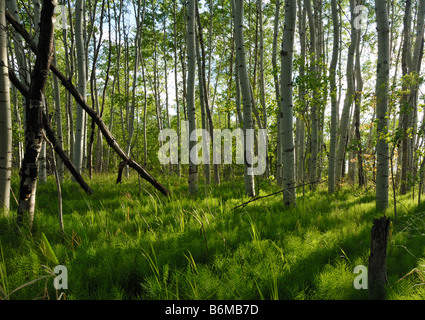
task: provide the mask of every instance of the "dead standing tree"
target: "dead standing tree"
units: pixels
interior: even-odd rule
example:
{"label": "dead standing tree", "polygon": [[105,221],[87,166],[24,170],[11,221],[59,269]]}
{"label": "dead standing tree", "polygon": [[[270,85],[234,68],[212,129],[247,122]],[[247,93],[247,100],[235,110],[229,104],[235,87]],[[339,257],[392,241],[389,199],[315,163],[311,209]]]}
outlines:
{"label": "dead standing tree", "polygon": [[53,46],[54,30],[53,17],[56,4],[54,0],[44,0],[41,13],[40,28],[40,34],[38,48],[38,54],[36,59],[34,68],[31,74],[31,81],[29,91],[29,101],[25,104],[26,112],[25,145],[24,157],[21,164],[20,177],[19,205],[17,215],[17,221],[20,226],[24,223],[28,223],[30,230],[33,224],[38,173],[38,160],[40,153],[43,140],[43,126],[42,122],[43,102],[44,91],[53,56]]}
{"label": "dead standing tree", "polygon": [[387,278],[386,267],[387,246],[388,234],[389,236],[390,219],[384,216],[379,219],[374,219],[373,226],[371,232],[371,240],[368,275],[368,286],[371,299],[385,299],[385,287],[388,282]]}

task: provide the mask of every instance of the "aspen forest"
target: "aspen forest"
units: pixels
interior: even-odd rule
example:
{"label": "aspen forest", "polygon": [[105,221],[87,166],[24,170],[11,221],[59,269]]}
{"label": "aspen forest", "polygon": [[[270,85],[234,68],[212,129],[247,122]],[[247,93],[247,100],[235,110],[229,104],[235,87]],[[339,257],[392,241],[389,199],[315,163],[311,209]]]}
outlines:
{"label": "aspen forest", "polygon": [[[171,300],[177,304],[154,305],[153,315],[196,315],[206,310],[195,309],[194,300],[223,300],[222,308],[207,309],[211,315],[240,314],[264,316],[266,310],[259,300],[425,300],[425,180],[425,98],[423,70],[425,0],[0,0],[0,300]],[[238,309],[238,301],[251,300],[247,309]],[[186,300],[184,309],[177,301]]]}

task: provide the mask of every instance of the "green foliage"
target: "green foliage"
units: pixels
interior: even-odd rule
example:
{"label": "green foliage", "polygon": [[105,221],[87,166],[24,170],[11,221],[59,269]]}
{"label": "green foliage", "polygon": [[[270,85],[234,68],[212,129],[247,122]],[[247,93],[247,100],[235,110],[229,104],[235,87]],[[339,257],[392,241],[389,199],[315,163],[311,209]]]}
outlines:
{"label": "green foliage", "polygon": [[[207,188],[196,197],[189,195],[186,183],[170,176],[173,193],[170,198],[165,198],[155,192],[150,185],[142,182],[139,192],[137,178],[132,175],[120,185],[114,185],[114,176],[97,176],[90,182],[95,192],[92,196],[86,196],[71,182],[63,182],[65,236],[61,235],[57,227],[56,207],[51,205],[55,190],[53,178],[39,187],[38,210],[34,233],[16,233],[12,215],[0,218],[1,259],[0,264],[0,285],[5,294],[24,284],[28,284],[11,295],[9,299],[31,299],[35,297],[55,297],[52,276],[46,273],[45,264],[51,269],[59,263],[68,267],[69,289],[65,291],[67,299],[366,299],[368,291],[354,289],[354,267],[360,264],[367,265],[371,224],[376,214],[373,194],[369,191],[343,189],[332,196],[320,188],[314,193],[307,192],[304,198],[299,198],[297,207],[282,212],[280,195],[263,199],[251,203],[243,209],[232,209],[243,201],[243,182],[238,180],[224,182],[219,187]],[[423,285],[425,253],[421,244],[425,230],[423,205],[417,209],[409,194],[398,199],[404,205],[398,209],[398,218],[392,228],[389,242],[387,266],[390,283],[389,299],[419,298],[425,296],[425,289]],[[276,187],[269,183],[261,183],[260,195],[272,193]]]}

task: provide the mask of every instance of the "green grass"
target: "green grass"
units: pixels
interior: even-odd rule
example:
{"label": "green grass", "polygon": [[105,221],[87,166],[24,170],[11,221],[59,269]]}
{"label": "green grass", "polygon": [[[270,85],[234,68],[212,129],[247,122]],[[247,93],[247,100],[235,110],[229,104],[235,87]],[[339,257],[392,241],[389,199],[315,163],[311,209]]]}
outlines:
{"label": "green grass", "polygon": [[[371,226],[374,218],[381,215],[375,211],[373,190],[364,191],[347,187],[333,195],[328,195],[326,190],[319,187],[315,193],[306,192],[305,197],[299,196],[296,208],[283,210],[281,194],[253,202],[243,208],[232,209],[248,199],[243,194],[243,179],[226,180],[218,187],[200,185],[199,196],[189,196],[186,180],[173,177],[160,177],[172,192],[171,198],[165,198],[142,180],[140,191],[137,177],[133,175],[119,185],[115,185],[115,176],[98,176],[89,182],[95,193],[87,196],[77,185],[67,181],[62,184],[65,236],[59,232],[56,188],[52,178],[38,189],[36,218],[33,232],[18,233],[15,226],[16,203],[8,216],[0,214],[0,286],[6,294],[0,297],[14,299],[57,298],[60,293],[55,291],[51,271],[58,263],[68,267],[68,289],[64,291],[67,299],[368,299],[367,290],[356,290],[352,284],[356,276],[353,272],[355,265],[368,265]],[[425,295],[425,252],[423,244],[425,237],[425,206],[417,207],[417,201],[410,194],[398,197],[397,221],[393,222],[388,248],[387,271],[390,284],[388,291],[388,299],[423,299]],[[265,195],[279,190],[274,182],[261,180],[260,195]],[[18,183],[15,175],[12,189],[17,195]],[[392,202],[386,215],[393,216]]]}

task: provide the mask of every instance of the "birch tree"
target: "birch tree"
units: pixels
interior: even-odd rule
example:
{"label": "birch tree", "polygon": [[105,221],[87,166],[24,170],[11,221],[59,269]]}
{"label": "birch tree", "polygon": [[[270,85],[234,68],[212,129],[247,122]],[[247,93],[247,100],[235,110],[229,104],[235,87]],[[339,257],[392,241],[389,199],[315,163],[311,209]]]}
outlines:
{"label": "birch tree", "polygon": [[[179,98],[178,75],[178,71],[177,67],[178,63],[177,46],[178,46],[177,39],[177,21],[176,12],[177,0],[173,0],[173,29],[174,43],[173,47],[174,55],[174,68],[175,96],[176,101],[177,123],[177,127],[178,145],[180,145],[181,138],[180,135],[180,111]],[[180,161],[178,161],[177,168],[177,174],[180,179],[181,176],[181,166]],[[145,96],[145,100],[146,102],[146,98]]]}
{"label": "birch tree", "polygon": [[336,183],[340,183],[342,175],[343,165],[344,164],[348,139],[350,126],[350,112],[354,99],[354,56],[358,37],[357,35],[358,31],[354,24],[355,18],[354,9],[356,5],[355,0],[350,0],[350,8],[351,18],[350,22],[351,26],[351,40],[348,52],[347,60],[346,75],[347,88],[342,111],[339,130],[339,140],[336,158],[336,162],[335,177]]}
{"label": "birch tree", "polygon": [[[59,81],[57,77],[53,77],[54,94],[55,102],[55,110],[57,139],[60,147],[63,149],[63,143],[62,126],[61,105],[61,101],[59,85]],[[64,167],[62,159],[58,159],[57,164],[58,175],[60,180],[62,181],[63,180],[64,172]],[[53,58],[52,63],[56,65],[57,63],[57,54],[55,51]],[[55,42],[54,45],[55,47]]]}
{"label": "birch tree", "polygon": [[[263,123],[264,127],[263,128],[267,130],[268,125],[267,124],[267,120],[266,97],[265,87],[264,64],[264,43],[263,20],[263,7],[262,0],[257,0],[258,19],[259,37],[259,77],[260,99],[262,109]],[[268,178],[270,174],[269,167],[269,160],[268,151],[266,148],[266,165],[265,176]]]}
{"label": "birch tree", "polygon": [[192,194],[196,194],[198,189],[198,170],[197,165],[194,161],[196,157],[191,155],[193,149],[196,149],[196,139],[191,139],[191,133],[196,131],[196,121],[195,98],[196,53],[196,15],[195,17],[196,7],[195,0],[189,0],[188,4],[187,27],[187,59],[188,63],[187,72],[187,86],[186,97],[187,113],[189,124],[189,132],[186,132],[189,136],[189,192]]}
{"label": "birch tree", "polygon": [[[355,131],[356,147],[358,170],[358,177],[359,187],[362,187],[365,183],[363,165],[363,150],[361,142],[360,126],[361,116],[361,110],[363,90],[364,82],[362,77],[361,62],[361,52],[360,48],[361,36],[361,32],[357,32],[358,39],[357,40],[356,54],[355,63],[355,77],[356,81],[355,100],[355,109],[354,113],[355,121]],[[362,15],[362,11],[360,10],[359,14]]]}
{"label": "birch tree", "polygon": [[12,166],[12,125],[8,71],[7,46],[7,27],[5,15],[6,5],[4,0],[0,0],[0,210],[4,208],[6,213],[10,207],[10,190]]}
{"label": "birch tree", "polygon": [[233,13],[234,17],[234,24],[235,40],[237,56],[239,78],[243,101],[243,116],[244,148],[244,166],[245,188],[245,194],[248,196],[255,196],[254,176],[248,170],[252,164],[253,156],[252,142],[248,141],[247,137],[248,137],[247,133],[249,129],[253,129],[253,124],[252,109],[253,99],[251,95],[251,88],[247,71],[246,54],[244,40],[244,26],[243,24],[244,0],[234,0],[234,9]]}
{"label": "birch tree", "polygon": [[389,70],[389,24],[387,6],[387,0],[375,0],[375,8],[377,25],[378,41],[378,54],[377,67],[376,90],[376,109],[377,131],[377,143],[376,147],[377,159],[376,188],[376,206],[377,210],[385,210],[388,206],[388,194],[389,172],[389,147],[386,138],[388,130],[388,120],[387,116],[388,106],[388,92]]}
{"label": "birch tree", "polygon": [[[318,156],[319,148],[318,144],[319,134],[319,120],[318,111],[317,90],[316,85],[314,85],[311,106],[311,148],[310,171],[310,182],[312,186],[314,190],[317,177],[317,172]],[[310,37],[310,65],[311,77],[316,77],[317,73],[317,43],[316,28],[313,15],[313,12],[310,0],[304,0],[304,4],[307,12],[308,18]]]}
{"label": "birch tree", "polygon": [[281,135],[283,167],[283,202],[285,206],[296,205],[295,172],[295,167],[293,127],[293,109],[292,98],[293,84],[292,77],[294,46],[294,39],[296,23],[296,0],[286,0],[285,7],[285,26],[283,32],[281,58],[281,95],[280,108],[281,118],[280,135]]}
{"label": "birch tree", "polygon": [[328,192],[332,194],[335,190],[335,165],[336,149],[337,139],[338,117],[337,91],[336,84],[336,69],[338,60],[339,46],[339,25],[338,10],[336,0],[331,1],[332,12],[333,34],[333,47],[331,63],[329,72],[330,84],[331,108],[331,118],[330,141],[328,173]]}
{"label": "birch tree", "polygon": [[[83,25],[84,5],[84,0],[76,0],[75,15],[75,39],[77,56],[78,78],[78,90],[84,100],[86,99],[87,82],[86,69],[86,56],[84,44],[84,29]],[[76,127],[75,131],[74,154],[73,162],[79,172],[82,172],[84,150],[85,114],[81,106],[77,106],[76,115]]]}
{"label": "birch tree", "polygon": [[[277,41],[279,30],[280,1],[281,0],[276,0],[275,7],[274,25],[273,32],[272,57],[273,78],[274,80],[276,101],[278,109],[276,122],[277,132],[280,132],[280,118],[280,97],[279,74],[279,69],[277,63]],[[276,143],[277,144],[276,149],[277,156],[276,163],[276,180],[278,185],[282,185],[282,156],[281,139],[280,134],[277,134]]]}
{"label": "birch tree", "polygon": [[305,6],[302,5],[302,1],[298,0],[299,14],[299,24],[300,57],[301,59],[299,67],[299,75],[302,80],[299,86],[299,90],[298,94],[300,103],[300,111],[296,121],[296,141],[295,145],[296,159],[296,166],[297,170],[296,175],[298,184],[304,184],[305,174],[305,125],[306,103],[306,87],[304,79],[305,77],[305,66],[306,44],[306,11]]}
{"label": "birch tree", "polygon": [[[411,140],[408,137],[408,130],[410,126],[409,120],[410,120],[408,104],[407,89],[407,80],[402,82],[402,89],[403,93],[401,98],[400,113],[400,119],[402,131],[401,152],[400,151],[401,161],[401,177],[400,192],[402,195],[407,193],[409,189],[408,178],[408,170],[409,148]],[[410,50],[411,48],[410,43],[411,35],[410,37],[411,25],[411,0],[406,0],[405,11],[403,19],[403,32],[402,55],[401,67],[403,80],[406,77],[411,69],[411,54]]]}

